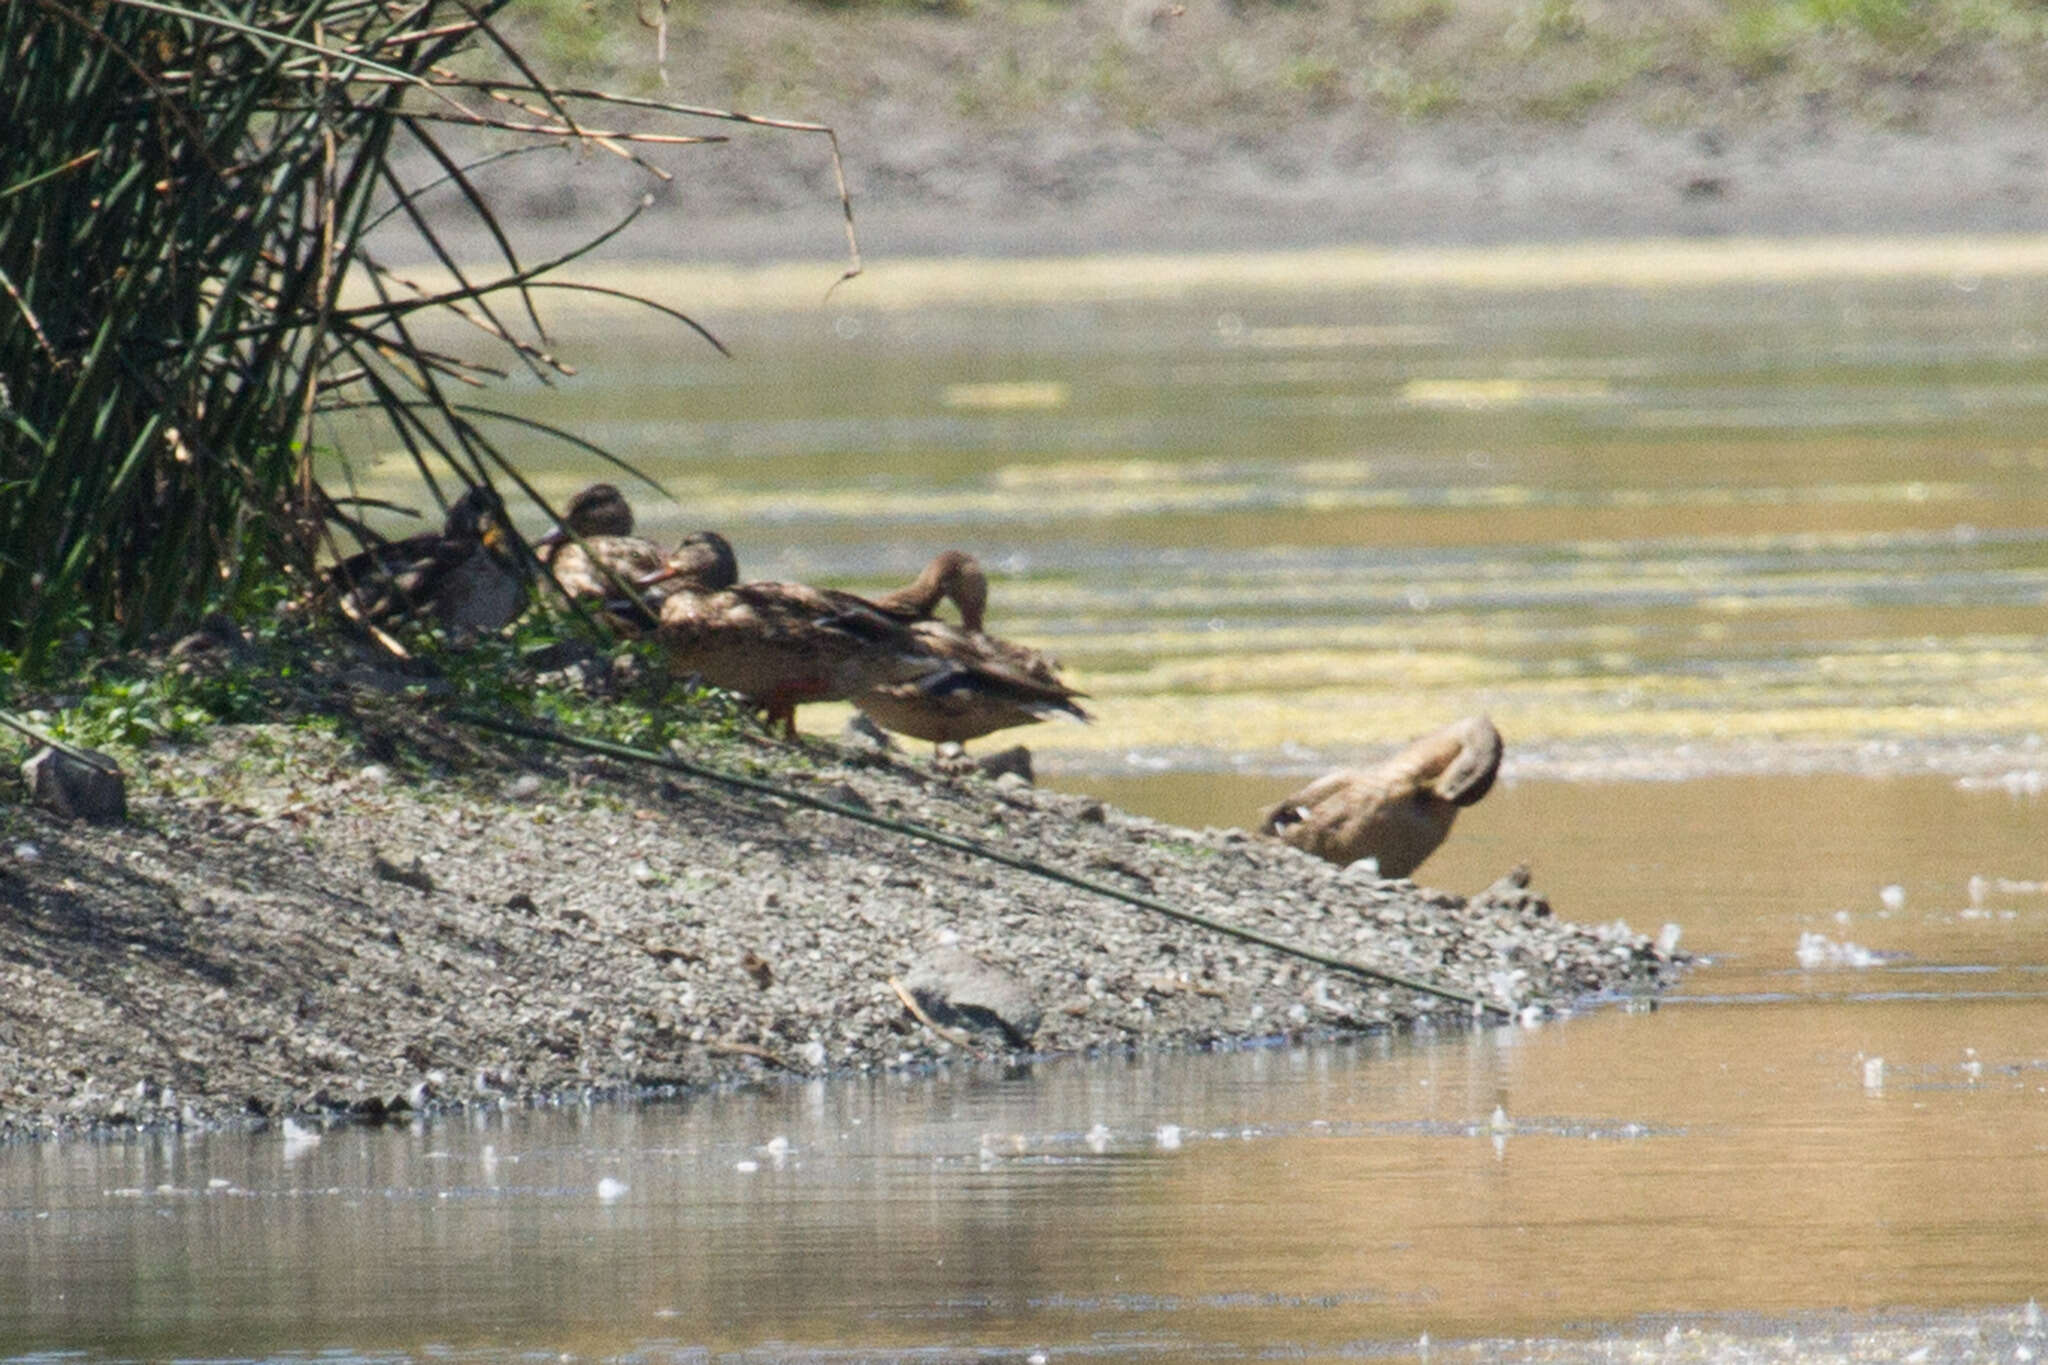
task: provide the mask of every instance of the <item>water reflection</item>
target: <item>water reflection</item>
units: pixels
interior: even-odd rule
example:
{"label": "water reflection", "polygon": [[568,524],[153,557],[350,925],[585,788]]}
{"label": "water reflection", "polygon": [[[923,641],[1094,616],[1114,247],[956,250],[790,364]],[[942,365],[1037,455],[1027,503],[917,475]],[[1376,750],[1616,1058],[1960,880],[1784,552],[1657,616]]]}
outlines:
{"label": "water reflection", "polygon": [[[362,1352],[484,1360],[535,1349],[675,1358],[703,1349],[778,1359],[842,1352],[1218,1358],[1275,1350],[1326,1356],[1469,1338],[1572,1335],[1658,1315],[2008,1305],[2038,1294],[2048,1196],[2048,1006],[2038,801],[1962,789],[1952,780],[1821,777],[1650,783],[1519,782],[1495,792],[1428,868],[1432,881],[1468,889],[1535,848],[1541,884],[1576,918],[1683,922],[1687,945],[1715,959],[1654,1012],[1600,1011],[1540,1027],[1350,1044],[767,1087],[667,1105],[484,1115],[407,1132],[337,1131],[295,1147],[274,1134],[21,1148],[0,1155],[0,1333],[11,1349],[74,1347],[94,1357]],[[1876,966],[1801,969],[1795,949],[1809,931],[1884,951]],[[1186,802],[1212,795],[1207,781],[1179,784]],[[1118,796],[1167,802],[1165,785]]]}

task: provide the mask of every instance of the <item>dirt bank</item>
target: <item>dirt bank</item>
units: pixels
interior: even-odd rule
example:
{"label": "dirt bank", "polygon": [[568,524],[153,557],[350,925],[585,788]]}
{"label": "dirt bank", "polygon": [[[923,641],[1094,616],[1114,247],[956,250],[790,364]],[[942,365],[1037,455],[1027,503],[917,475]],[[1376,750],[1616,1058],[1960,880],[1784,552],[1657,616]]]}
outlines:
{"label": "dirt bank", "polygon": [[[1816,7],[1637,6],[1449,0],[1349,6],[1228,0],[1092,5],[808,5],[736,0],[736,4],[673,7],[665,86],[657,75],[650,36],[623,5],[532,7],[531,50],[569,83],[830,125],[837,133],[869,262],[917,256],[1270,249],[1345,244],[1485,244],[1589,238],[2048,232],[2048,73],[2039,11],[1997,0],[1973,18],[1956,6],[1878,7],[1821,18]],[[836,257],[845,250],[829,149],[821,136],[635,111],[608,111],[614,125],[730,137],[723,145],[643,149],[675,178],[660,184],[612,154],[563,150],[499,163],[479,173],[498,210],[545,240],[567,243],[654,193],[653,210],[610,250],[621,257],[727,262]],[[467,231],[465,245],[488,256],[490,241]]]}
{"label": "dirt bank", "polygon": [[[980,1056],[1199,1046],[1283,1036],[1467,1024],[1469,1007],[1360,980],[1025,873],[794,805],[606,760],[446,736],[446,761],[407,777],[329,733],[279,726],[217,728],[206,746],[153,752],[121,827],[78,825],[12,801],[0,806],[0,1135],[43,1134],[118,1125],[402,1113],[439,1103],[513,1103],[563,1093],[705,1086],[767,1074],[836,1074]],[[1289,940],[1474,994],[1532,1017],[1597,992],[1654,990],[1673,964],[1642,936],[1566,924],[1529,892],[1511,888],[1471,901],[1347,873],[1238,831],[1179,830],[1005,778],[947,777],[873,754],[815,746],[792,762],[764,748],[762,773],[789,787],[950,832]]]}

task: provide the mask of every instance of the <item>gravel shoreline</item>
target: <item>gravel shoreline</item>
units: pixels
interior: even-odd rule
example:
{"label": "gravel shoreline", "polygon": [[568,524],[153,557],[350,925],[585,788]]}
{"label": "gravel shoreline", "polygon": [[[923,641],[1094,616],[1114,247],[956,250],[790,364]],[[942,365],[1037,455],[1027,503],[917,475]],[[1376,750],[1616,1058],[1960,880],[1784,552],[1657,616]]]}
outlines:
{"label": "gravel shoreline", "polygon": [[[606,758],[445,735],[453,761],[404,777],[332,734],[278,725],[216,728],[206,746],[152,751],[132,781],[126,825],[76,824],[25,804],[0,804],[0,1138],[154,1127],[397,1117],[459,1105],[531,1103],[567,1093],[667,1093],[783,1074],[844,1074],[1013,1055],[1054,1056],[1471,1025],[1470,1006],[1356,978],[1038,876],[815,810]],[[812,742],[796,757],[764,748],[757,774],[796,791],[941,830],[1305,946],[1475,995],[1529,1021],[1594,996],[1655,992],[1683,962],[1625,926],[1577,927],[1510,878],[1472,900],[1343,871],[1239,830],[1183,830],[1008,777],[948,776],[880,754]]]}

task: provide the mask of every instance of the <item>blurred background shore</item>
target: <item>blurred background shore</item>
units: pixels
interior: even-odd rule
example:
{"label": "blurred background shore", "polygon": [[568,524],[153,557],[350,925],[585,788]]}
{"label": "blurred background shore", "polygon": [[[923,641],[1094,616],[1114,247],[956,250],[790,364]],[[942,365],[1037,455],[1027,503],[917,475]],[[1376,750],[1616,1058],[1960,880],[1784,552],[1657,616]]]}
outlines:
{"label": "blurred background shore", "polygon": [[[1792,3],[1641,6],[1578,0],[1398,0],[1391,4],[1192,0],[1187,3],[682,3],[669,8],[664,85],[649,5],[538,0],[515,12],[543,69],[569,84],[831,126],[838,134],[865,252],[874,257],[1295,248],[1346,243],[1479,245],[1588,238],[2036,232],[2048,227],[2048,8],[2018,0],[1796,0]],[[648,157],[676,173],[648,214],[610,249],[615,255],[742,263],[833,254],[844,245],[829,149],[819,137],[677,118],[663,130],[731,135],[727,146],[653,149]],[[527,231],[568,240],[623,213],[647,191],[648,179],[616,155],[566,150],[509,159],[479,176],[497,208]]]}

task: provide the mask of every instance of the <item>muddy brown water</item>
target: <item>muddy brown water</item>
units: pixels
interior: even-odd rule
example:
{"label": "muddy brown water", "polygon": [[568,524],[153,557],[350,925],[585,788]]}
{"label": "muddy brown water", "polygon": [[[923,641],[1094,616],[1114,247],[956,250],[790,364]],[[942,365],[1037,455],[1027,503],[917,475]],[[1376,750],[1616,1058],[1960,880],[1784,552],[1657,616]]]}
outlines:
{"label": "muddy brown water", "polygon": [[[1212,274],[1135,298],[1078,288],[1035,301],[734,305],[714,322],[742,359],[713,363],[673,336],[614,321],[560,338],[586,378],[521,410],[591,426],[681,495],[644,503],[656,533],[720,525],[754,572],[879,585],[946,543],[971,547],[997,571],[992,621],[1061,652],[1097,701],[1098,723],[1030,733],[1044,781],[1185,823],[1236,824],[1323,764],[1364,756],[1460,710],[1491,710],[1515,757],[1422,879],[1468,893],[1522,860],[1566,915],[1681,930],[1706,962],[1654,1011],[1590,1007],[1558,1021],[1456,1035],[783,1085],[629,1109],[573,1104],[392,1131],[191,1135],[0,1150],[0,1358],[449,1360],[1422,1358],[1470,1342],[1600,1343],[1710,1328],[1747,1343],[1829,1342],[1966,1315],[2014,1310],[2048,1290],[2048,625],[2048,357],[2034,341],[2047,281],[1939,260],[1919,269],[1545,288],[1465,280],[1236,291]],[[548,486],[566,492],[596,471],[558,463]]]}

